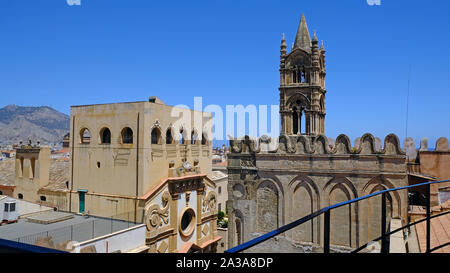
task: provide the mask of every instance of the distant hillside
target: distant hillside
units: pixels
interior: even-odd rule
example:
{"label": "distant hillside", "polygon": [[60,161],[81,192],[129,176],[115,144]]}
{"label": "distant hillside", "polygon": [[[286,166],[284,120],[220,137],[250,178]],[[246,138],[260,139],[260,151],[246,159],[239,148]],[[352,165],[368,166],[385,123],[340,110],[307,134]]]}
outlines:
{"label": "distant hillside", "polygon": [[21,141],[25,143],[30,139],[34,142],[39,141],[42,143],[50,143],[55,144],[61,142],[65,134],[69,133],[70,127],[70,117],[51,108],[46,106],[38,107],[25,107],[13,105],[9,105],[0,109],[0,143],[5,144],[10,144],[17,143]]}

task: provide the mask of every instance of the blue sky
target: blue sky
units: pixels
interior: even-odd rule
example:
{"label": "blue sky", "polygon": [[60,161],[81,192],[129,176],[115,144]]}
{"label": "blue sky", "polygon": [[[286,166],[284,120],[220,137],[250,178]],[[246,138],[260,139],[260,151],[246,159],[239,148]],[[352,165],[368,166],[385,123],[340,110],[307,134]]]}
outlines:
{"label": "blue sky", "polygon": [[382,0],[380,6],[369,6],[365,0],[310,0],[306,1],[264,0],[201,0],[179,1],[117,0],[81,0],[81,6],[69,6],[65,0],[1,0],[0,8],[0,107],[12,104],[27,106],[48,105],[69,115],[71,105],[147,100],[148,96],[157,96],[170,105],[185,104],[193,108],[194,96],[203,96],[203,105],[218,104],[225,109],[225,105],[277,105],[279,97],[279,55],[281,36],[285,33],[289,50],[294,39],[301,14],[305,13],[311,36],[315,28],[319,40],[324,40],[327,56],[326,135],[335,138],[343,132],[353,140],[367,132],[382,139],[390,133],[396,133],[403,142],[405,137],[406,105],[409,66],[411,71],[408,136],[413,137],[418,145],[422,137],[429,137],[429,147],[441,136],[450,137],[450,55],[448,51],[450,19],[450,0],[421,1],[417,0]]}

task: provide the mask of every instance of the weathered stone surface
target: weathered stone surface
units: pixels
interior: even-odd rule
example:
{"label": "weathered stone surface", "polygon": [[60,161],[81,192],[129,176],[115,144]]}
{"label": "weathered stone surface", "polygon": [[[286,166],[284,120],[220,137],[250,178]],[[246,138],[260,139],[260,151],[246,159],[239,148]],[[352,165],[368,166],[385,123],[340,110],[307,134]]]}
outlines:
{"label": "weathered stone surface", "polygon": [[[237,241],[245,242],[251,240],[256,233],[261,234],[272,231],[281,226],[299,219],[327,206],[370,194],[383,189],[407,186],[406,163],[406,154],[401,150],[398,137],[392,134],[385,138],[385,147],[378,151],[374,149],[376,140],[372,135],[366,134],[361,138],[360,147],[356,150],[351,147],[347,136],[342,135],[337,138],[335,148],[331,150],[326,149],[326,139],[322,136],[284,136],[280,137],[286,145],[281,145],[275,154],[255,149],[251,142],[239,141],[233,143],[240,147],[228,155],[229,184],[234,188],[230,192],[228,205],[230,213],[229,237],[229,247],[235,246]],[[381,209],[379,199],[369,202],[362,202],[351,208],[336,209],[332,214],[333,234],[331,241],[336,247],[354,247],[359,244],[365,243],[379,236],[380,229],[376,224],[377,220],[376,216]],[[285,233],[288,238],[280,247],[284,247],[289,244],[321,243],[320,235],[323,231],[323,222],[319,217],[312,221]],[[394,217],[403,219],[406,215],[407,201],[406,193],[394,193],[389,202]],[[239,240],[236,234],[236,219],[239,219]],[[295,251],[305,251],[292,245],[289,249]],[[256,249],[264,251],[271,251],[261,246]],[[297,142],[297,147],[291,144]],[[245,193],[250,194],[244,198]]]}
{"label": "weathered stone surface", "polygon": [[421,140],[420,147],[420,151],[428,151],[428,138],[424,138]]}
{"label": "weathered stone surface", "polygon": [[416,149],[414,140],[411,138],[409,137],[405,139],[404,144],[404,148],[403,149],[406,154],[407,160],[410,161],[415,161],[417,157],[417,149]]}
{"label": "weathered stone surface", "polygon": [[357,137],[354,142],[354,146],[355,148],[359,148],[360,146],[361,141],[361,137]]}
{"label": "weathered stone surface", "polygon": [[328,140],[328,142],[330,150],[334,149],[335,145],[335,140],[333,138],[329,137],[327,138]]}
{"label": "weathered stone surface", "polygon": [[449,151],[449,142],[447,138],[443,137],[442,137],[438,139],[436,143],[436,151]]}
{"label": "weathered stone surface", "polygon": [[268,182],[263,182],[257,190],[257,232],[269,232],[278,228],[278,192],[276,188],[272,183]]}
{"label": "weathered stone surface", "polygon": [[382,150],[382,142],[380,138],[376,137],[375,138],[375,151],[377,151],[378,152]]}
{"label": "weathered stone surface", "polygon": [[[379,191],[407,185],[406,156],[400,147],[400,141],[396,135],[390,134],[384,140],[384,148],[381,140],[368,133],[356,139],[353,148],[347,135],[339,135],[335,140],[325,137],[325,94],[330,91],[325,89],[325,51],[322,46],[319,50],[317,37],[315,34],[311,43],[302,39],[287,55],[285,38],[282,40],[280,54],[280,105],[281,133],[278,147],[270,152],[263,144],[267,142],[266,138],[254,141],[247,137],[229,140],[231,148],[228,157],[229,185],[234,188],[229,193],[227,205],[229,214],[228,239],[228,246],[232,247],[274,230],[279,227],[297,220],[325,207]],[[375,224],[381,221],[375,216],[380,213],[381,200],[369,201],[364,200],[357,204],[333,210],[331,214],[332,229],[331,242],[333,251],[344,252],[373,240],[381,234],[381,228]],[[246,251],[249,252],[268,252],[272,253],[295,252],[316,252],[324,242],[322,237],[324,224],[321,216]],[[407,192],[389,194],[389,214],[406,221]],[[307,31],[306,22],[303,16],[299,27],[302,38]],[[245,198],[241,190],[245,187]]]}

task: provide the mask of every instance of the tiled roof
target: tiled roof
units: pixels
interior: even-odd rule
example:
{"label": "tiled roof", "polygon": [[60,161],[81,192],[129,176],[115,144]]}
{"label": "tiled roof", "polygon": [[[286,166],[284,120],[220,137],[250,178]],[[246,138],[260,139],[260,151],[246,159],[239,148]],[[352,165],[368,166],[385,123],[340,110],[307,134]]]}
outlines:
{"label": "tiled roof", "polygon": [[[431,219],[430,231],[430,248],[433,249],[433,248],[450,242],[450,214],[447,214]],[[416,224],[417,239],[418,238],[420,250],[423,254],[426,250],[426,221]],[[447,201],[431,208],[432,215],[436,215],[448,211],[450,208],[450,200]],[[409,213],[411,215],[421,215],[419,219],[423,219],[426,215],[426,209],[421,206],[410,206]],[[435,253],[450,253],[450,245],[432,252]]]}
{"label": "tiled roof", "polygon": [[44,190],[61,191],[68,191],[66,184],[66,181],[68,181],[70,176],[70,166],[71,168],[70,160],[64,159],[58,159],[56,160],[51,160],[50,174],[49,179],[49,184],[43,187]]}
{"label": "tiled roof", "polygon": [[[450,242],[450,215],[448,214],[442,216],[431,219],[431,223],[430,228],[431,226],[430,239],[430,245],[431,249],[437,246],[439,246]],[[426,250],[426,223],[425,221],[416,225],[417,237],[418,237],[420,249],[423,254]],[[450,253],[450,245],[437,250],[432,253]]]}
{"label": "tiled roof", "polygon": [[1,161],[0,162],[0,185],[8,186],[12,186],[14,185],[15,173],[15,159],[13,158],[8,158],[10,159],[5,159]]}

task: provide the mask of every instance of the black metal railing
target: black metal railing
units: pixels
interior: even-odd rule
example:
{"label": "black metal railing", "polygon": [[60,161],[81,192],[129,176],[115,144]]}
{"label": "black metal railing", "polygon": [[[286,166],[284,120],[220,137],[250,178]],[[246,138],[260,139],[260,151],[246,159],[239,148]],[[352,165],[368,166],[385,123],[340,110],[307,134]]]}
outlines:
{"label": "black metal railing", "polygon": [[86,215],[86,221],[80,223],[40,232],[19,237],[11,240],[19,243],[23,243],[33,245],[40,239],[49,238],[55,248],[59,244],[64,242],[73,241],[82,242],[132,227],[140,224],[140,221],[134,221],[134,211],[113,215],[109,217],[103,217],[91,215]]}
{"label": "black metal railing", "polygon": [[[381,201],[381,236],[371,241],[377,241],[381,240],[381,253],[389,253],[388,240],[390,235],[420,223],[426,221],[426,253],[430,253],[450,244],[450,242],[433,248],[431,249],[430,241],[431,229],[431,219],[448,214],[450,211],[445,212],[431,217],[431,208],[430,185],[434,184],[450,182],[450,180],[446,180],[444,181],[437,181],[429,182],[380,191],[344,202],[329,206],[275,230],[258,237],[238,246],[232,248],[225,251],[225,253],[238,253],[264,242],[274,237],[294,228],[319,216],[324,214],[323,245],[324,253],[330,253],[330,212],[334,209],[351,204],[380,195],[382,196]],[[386,233],[386,199],[389,192],[404,190],[417,187],[425,187],[426,189],[426,218],[407,225],[390,232]],[[358,252],[367,247],[368,243],[353,251],[354,253]]]}

